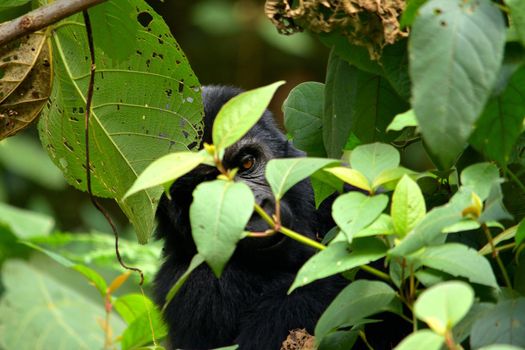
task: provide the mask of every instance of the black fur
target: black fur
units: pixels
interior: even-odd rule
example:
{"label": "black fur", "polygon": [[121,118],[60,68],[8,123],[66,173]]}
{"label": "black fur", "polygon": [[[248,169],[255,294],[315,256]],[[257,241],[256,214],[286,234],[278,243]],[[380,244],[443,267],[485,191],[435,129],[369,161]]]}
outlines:
{"label": "black fur", "polygon": [[[209,349],[238,343],[241,349],[277,350],[290,331],[297,328],[306,328],[312,335],[316,321],[342,286],[333,279],[322,280],[299,289],[290,295],[286,294],[298,269],[313,253],[311,249],[279,234],[269,238],[250,238],[242,240],[220,279],[215,278],[208,266],[203,265],[194,271],[168,307],[165,315],[169,328],[169,341],[172,348],[195,349]],[[155,293],[158,304],[162,305],[170,288],[186,269],[196,250],[192,239],[188,213],[193,190],[200,182],[216,179],[217,171],[213,168],[203,165],[175,182],[170,190],[172,201],[162,197],[157,214],[159,224],[157,236],[165,241],[164,251],[165,261],[155,279]],[[269,212],[273,211],[274,203],[271,191],[263,176],[267,160],[274,158],[298,157],[304,155],[292,146],[276,126],[270,113],[266,111],[262,118],[241,140],[226,151],[224,163],[231,168],[239,166],[240,157],[249,153],[255,157],[256,163],[252,170],[238,175],[238,179],[249,185],[254,192],[257,202]],[[312,190],[309,182],[303,181],[291,189],[282,200],[282,220],[284,225],[313,239],[330,219],[328,211],[327,216],[315,210]],[[218,110],[228,100],[239,93],[239,89],[212,86],[204,88],[203,93],[205,112],[204,142],[211,143],[211,127]],[[253,215],[247,228],[253,231],[264,231],[268,227],[257,215]]]}

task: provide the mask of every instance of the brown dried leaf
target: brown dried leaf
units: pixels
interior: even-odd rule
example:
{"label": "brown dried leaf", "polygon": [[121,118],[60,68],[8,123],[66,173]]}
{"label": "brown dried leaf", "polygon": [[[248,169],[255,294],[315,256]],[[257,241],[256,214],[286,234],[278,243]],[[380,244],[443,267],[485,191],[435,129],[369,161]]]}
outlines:
{"label": "brown dried leaf", "polygon": [[296,329],[291,331],[286,340],[283,342],[280,350],[316,350],[315,343],[315,337],[311,335],[304,329]]}
{"label": "brown dried leaf", "polygon": [[[30,35],[18,42],[18,51],[13,49],[9,52],[2,50],[4,61],[0,66],[0,75],[2,69],[4,74],[0,79],[0,93],[6,94],[0,105],[0,139],[11,136],[27,127],[37,117],[44,106],[51,92],[52,80],[52,68],[50,62],[50,47],[44,35],[40,33]],[[41,41],[38,46],[33,36],[34,35]],[[32,53],[34,61],[28,65]],[[5,57],[11,57],[11,60],[5,61]],[[28,70],[24,76],[24,69]],[[15,90],[9,90],[14,86]]]}
{"label": "brown dried leaf", "polygon": [[399,19],[406,5],[406,0],[299,0],[296,6],[292,8],[291,0],[267,0],[265,7],[266,14],[282,34],[291,34],[301,31],[303,27],[316,33],[322,33],[339,32],[348,39],[350,43],[366,47],[372,59],[378,60],[385,45],[391,44],[408,35],[408,32],[401,29]]}

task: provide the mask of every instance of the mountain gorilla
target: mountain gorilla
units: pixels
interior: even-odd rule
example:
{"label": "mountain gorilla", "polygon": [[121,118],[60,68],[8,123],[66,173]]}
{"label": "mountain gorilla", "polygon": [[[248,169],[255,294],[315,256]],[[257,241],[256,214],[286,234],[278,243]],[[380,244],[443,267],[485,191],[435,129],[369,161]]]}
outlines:
{"label": "mountain gorilla", "polygon": [[[299,268],[314,253],[312,249],[280,234],[265,238],[247,238],[240,241],[233,256],[227,265],[219,280],[205,263],[195,270],[169,305],[165,314],[169,329],[169,341],[172,348],[195,349],[210,349],[238,343],[241,350],[278,350],[291,329],[304,328],[312,334],[317,320],[342,286],[338,279],[325,279],[298,289],[288,296],[287,292]],[[192,239],[189,217],[189,208],[192,201],[192,192],[199,183],[215,179],[218,174],[216,169],[203,164],[175,182],[170,189],[171,201],[164,196],[161,200],[157,213],[158,223],[157,236],[165,241],[164,249],[165,261],[155,279],[155,292],[157,304],[162,305],[169,290],[187,268],[197,249]],[[274,201],[271,190],[265,179],[265,166],[270,159],[305,156],[302,152],[297,151],[275,125],[271,113],[266,111],[259,122],[237,143],[226,150],[223,164],[228,168],[239,168],[236,180],[245,182],[253,191],[257,202],[269,213],[273,213]],[[318,233],[322,235],[333,224],[328,209],[323,213],[315,210],[313,192],[309,183],[306,179],[290,189],[281,201],[281,218],[283,225],[314,239]],[[242,91],[234,88],[210,86],[203,89],[204,117],[205,124],[203,142],[211,143],[211,130],[216,114],[224,103]],[[247,224],[247,231],[264,231],[270,227],[255,213]]]}

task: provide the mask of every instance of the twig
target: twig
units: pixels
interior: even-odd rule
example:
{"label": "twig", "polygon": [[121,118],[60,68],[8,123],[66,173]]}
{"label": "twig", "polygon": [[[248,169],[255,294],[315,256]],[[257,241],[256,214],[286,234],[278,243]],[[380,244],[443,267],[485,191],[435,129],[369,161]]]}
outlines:
{"label": "twig", "polygon": [[51,4],[41,7],[10,21],[0,25],[0,47],[11,41],[27,34],[31,33],[55,23],[62,19],[101,3],[107,0],[57,0]]}
{"label": "twig", "polygon": [[90,199],[93,204],[103,215],[111,227],[115,238],[115,249],[118,261],[123,268],[137,272],[140,276],[140,285],[142,285],[144,281],[143,271],[138,268],[129,266],[125,264],[120,254],[119,247],[119,236],[115,225],[109,214],[101,204],[97,201],[92,192],[91,179],[90,153],[89,146],[89,120],[91,112],[91,105],[93,96],[95,72],[96,68],[95,59],[95,52],[93,42],[92,32],[90,19],[87,10],[83,10],[83,14],[87,33],[91,59],[90,76],[86,101],[85,128],[85,135],[86,173],[86,186]]}
{"label": "twig", "polygon": [[488,227],[484,222],[481,226],[491,247],[492,252],[492,256],[496,261],[500,269],[504,279],[505,283],[508,288],[512,288],[512,284],[510,280],[509,276],[503,263],[499,255],[499,251],[498,250],[495,246],[494,244],[492,235],[489,228]]}

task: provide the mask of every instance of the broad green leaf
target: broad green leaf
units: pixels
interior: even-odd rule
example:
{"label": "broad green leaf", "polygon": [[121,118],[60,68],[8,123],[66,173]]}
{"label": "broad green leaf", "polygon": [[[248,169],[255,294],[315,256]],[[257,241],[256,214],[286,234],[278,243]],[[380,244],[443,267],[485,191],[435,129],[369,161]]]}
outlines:
{"label": "broad green leaf", "polygon": [[488,311],[494,308],[494,304],[487,302],[474,302],[474,303],[465,317],[457,324],[453,328],[452,332],[454,339],[457,343],[462,343],[469,337],[471,333],[472,327],[475,321],[480,318]]}
{"label": "broad green leaf", "polygon": [[460,179],[462,185],[477,194],[481,200],[487,199],[493,185],[493,184],[502,182],[499,176],[499,170],[494,164],[486,163],[478,163],[465,168],[461,173]]}
{"label": "broad green leaf", "polygon": [[229,346],[212,349],[215,350],[235,350],[239,348],[239,346],[237,345],[231,345],[233,346]]}
{"label": "broad green leaf", "polygon": [[99,273],[92,269],[84,265],[74,263],[65,257],[30,242],[21,242],[25,245],[42,253],[43,253],[56,262],[65,267],[76,271],[83,275],[99,292],[102,297],[105,297],[107,292],[107,284],[103,277]]}
{"label": "broad green leaf", "polygon": [[[71,276],[71,272],[54,264],[48,259],[40,255],[40,259],[36,259],[29,263],[21,261],[10,261],[5,264],[2,271],[2,282],[5,287],[5,291],[0,302],[0,326],[1,332],[0,347],[4,349],[38,350],[51,349],[72,349],[87,350],[100,348],[105,336],[99,322],[105,313],[103,300],[96,294],[91,286],[81,286],[81,280],[76,276]],[[124,324],[118,317],[111,317],[109,321],[114,334],[120,334],[124,328]]]}
{"label": "broad green leaf", "polygon": [[126,193],[123,199],[124,200],[128,197],[140,191],[157,186],[170,184],[178,178],[184,175],[192,170],[205,160],[205,158],[202,152],[197,153],[193,152],[177,152],[165,155],[151,163],[137,178],[130,189]]}
{"label": "broad green leaf", "polygon": [[359,171],[364,174],[371,184],[383,171],[395,168],[399,166],[400,160],[399,152],[392,146],[380,143],[375,143],[373,144],[369,144],[356,147],[352,152],[350,156],[350,164],[352,168]]}
{"label": "broad green leaf", "polygon": [[392,221],[392,219],[389,215],[385,214],[380,214],[378,218],[372,223],[367,227],[361,230],[352,236],[355,238],[379,235],[390,235],[395,233]]}
{"label": "broad green leaf", "polygon": [[[125,60],[115,61],[98,47],[95,52],[97,69],[90,126],[90,165],[93,191],[96,196],[116,198],[118,203],[133,225],[140,243],[145,243],[152,233],[155,225],[154,215],[162,190],[158,188],[147,190],[123,201],[121,199],[142,171],[154,160],[170,152],[185,151],[197,147],[202,129],[202,108],[199,84],[190,67],[186,58],[161,17],[141,0],[129,0],[135,12],[133,23],[140,48]],[[82,15],[78,14],[59,23],[52,32],[53,60],[56,76],[50,103],[41,115],[39,129],[41,141],[56,165],[61,169],[69,183],[81,190],[86,190],[84,119],[87,92],[89,83],[90,57]],[[146,16],[152,20],[144,28],[137,18]],[[122,13],[118,21],[129,21],[129,13]]]}
{"label": "broad green leaf", "polygon": [[379,174],[375,179],[372,186],[374,190],[383,185],[387,185],[398,180],[406,175],[413,176],[418,174],[406,168],[400,167],[396,168],[386,169]]}
{"label": "broad green leaf", "polygon": [[426,213],[426,209],[425,200],[417,183],[405,175],[398,183],[392,197],[391,212],[392,220],[395,231],[401,237],[403,237],[412,230],[425,215]]}
{"label": "broad green leaf", "polygon": [[510,8],[510,14],[512,18],[512,23],[520,40],[523,46],[525,43],[525,3],[521,0],[505,0],[505,4]]}
{"label": "broad green leaf", "polygon": [[347,239],[351,241],[355,234],[359,232],[375,221],[387,206],[388,202],[388,197],[382,194],[374,196],[367,196],[359,192],[349,192],[338,197],[335,201],[332,208],[332,215],[339,228],[347,235]]}
{"label": "broad green leaf", "polygon": [[433,331],[442,336],[461,320],[468,312],[474,301],[474,292],[470,286],[466,283],[458,281],[448,281],[434,286],[426,290],[419,296],[414,305],[414,310],[417,317],[426,322]]}
{"label": "broad green leaf", "polygon": [[506,300],[499,303],[491,310],[488,311],[475,321],[471,331],[470,342],[471,348],[476,349],[493,344],[507,344],[525,348],[525,298],[521,297],[513,300]]}
{"label": "broad green leaf", "polygon": [[311,184],[314,192],[314,196],[316,208],[318,208],[322,202],[336,191],[340,193],[343,191],[343,181],[331,174],[327,174],[324,170],[314,172],[310,178]]}
{"label": "broad green leaf", "polygon": [[[118,312],[125,320],[128,326],[121,336],[122,349],[141,349],[140,345],[153,343],[153,333],[156,340],[164,338],[167,334],[167,328],[163,321],[160,313],[151,300],[140,294],[129,294],[118,298],[113,305]],[[151,346],[142,349],[162,349],[164,348]]]}
{"label": "broad green leaf", "polygon": [[328,155],[335,158],[339,157],[350,135],[357,138],[363,143],[370,143],[376,141],[390,141],[395,135],[386,135],[386,128],[396,114],[406,110],[409,106],[397,94],[388,82],[380,76],[368,73],[351,66],[346,62],[334,56],[333,51],[328,69],[325,93],[325,111],[323,123],[323,137]]}
{"label": "broad green leaf", "polygon": [[255,201],[250,189],[245,183],[216,180],[215,181],[200,183],[193,193],[194,200],[190,207],[190,218],[193,238],[199,253],[207,262],[216,276],[220,276],[227,262],[234,252],[237,243],[243,236],[246,225],[252,214]]}
{"label": "broad green leaf", "polygon": [[400,243],[388,252],[388,256],[405,256],[426,246],[430,246],[444,243],[446,236],[441,232],[447,227],[463,219],[462,211],[469,206],[471,199],[471,191],[458,191],[446,205],[433,208]]}
{"label": "broad green leaf", "polygon": [[316,326],[315,331],[316,343],[322,341],[323,337],[331,331],[342,325],[349,326],[354,325],[364,318],[377,313],[388,307],[396,298],[396,294],[394,290],[384,282],[360,279],[355,281],[341,291],[321,316]]}
{"label": "broad green leaf", "polygon": [[351,330],[349,331],[340,331],[334,332],[329,334],[324,337],[319,345],[318,350],[347,350],[352,348],[359,336],[359,330]]}
{"label": "broad green leaf", "polygon": [[289,189],[302,180],[308,177],[325,166],[339,162],[333,159],[317,158],[290,158],[288,159],[273,159],[269,161],[266,167],[266,178],[271,188],[273,193],[277,200],[281,199]]}
{"label": "broad green leaf", "polygon": [[204,257],[198,254],[192,258],[192,259],[187,269],[170,289],[168,293],[164,302],[163,312],[169,304],[189,277],[191,273],[205,261]]}
{"label": "broad green leaf", "polygon": [[523,67],[513,74],[511,79],[506,88],[501,94],[490,99],[483,112],[476,124],[476,128],[470,138],[470,142],[474,148],[481,152],[490,159],[495,160],[500,164],[504,165],[508,163],[512,149],[518,138],[522,130],[522,126],[525,115],[525,87],[523,83],[525,80],[525,69]]}
{"label": "broad green leaf", "polygon": [[412,29],[410,40],[410,71],[412,83],[413,108],[426,144],[442,168],[450,167],[465,147],[467,141],[496,81],[502,61],[505,41],[505,23],[501,12],[490,0],[430,0],[420,8]]}
{"label": "broad green leaf", "polygon": [[368,180],[362,173],[356,170],[345,167],[335,167],[329,168],[324,170],[334,175],[343,181],[353,186],[367,191],[372,193],[372,189]]}
{"label": "broad green leaf", "polygon": [[429,0],[407,0],[407,3],[404,11],[400,21],[400,25],[403,27],[410,26],[412,25],[417,15],[417,12],[420,7],[428,1]]}
{"label": "broad green leaf", "polygon": [[284,115],[284,124],[287,132],[291,134],[293,143],[295,147],[306,152],[310,157],[321,157],[326,156],[326,151],[324,150],[322,124],[324,101],[324,84],[315,82],[306,82],[298,85],[291,90],[287,98],[284,102],[282,108]]}
{"label": "broad green leaf", "polygon": [[14,207],[0,202],[0,225],[6,226],[10,231],[20,239],[26,239],[37,236],[48,235],[55,226],[54,219],[45,215],[35,212]]}
{"label": "broad green leaf", "polygon": [[380,240],[374,239],[366,238],[364,239],[354,240],[350,248],[346,242],[341,242],[332,244],[326,249],[319,252],[307,261],[298,272],[294,281],[288,292],[289,293],[298,288],[319,279],[337,274],[382,258],[386,255],[386,246]]}
{"label": "broad green leaf", "polygon": [[454,276],[464,277],[473,283],[477,283],[497,288],[498,286],[495,276],[490,264],[486,258],[473,249],[465,245],[457,243],[448,243],[443,245],[427,247],[420,253],[416,254],[417,261],[423,265],[445,272]]}
{"label": "broad green leaf", "polygon": [[340,158],[354,122],[352,114],[352,102],[354,99],[351,95],[350,86],[355,69],[347,62],[340,58],[333,48],[329,57],[324,95],[324,110],[322,122],[323,127],[322,132],[325,151],[328,157],[336,158]]}
{"label": "broad green leaf", "polygon": [[388,131],[392,130],[393,131],[400,131],[405,128],[408,127],[414,127],[418,126],[416,118],[413,110],[411,109],[403,113],[396,115],[392,121],[388,126],[386,130]]}
{"label": "broad green leaf", "polygon": [[492,226],[490,221],[485,224],[490,228],[492,227],[496,227],[504,231],[493,238],[492,242],[488,242],[478,251],[482,255],[486,255],[492,253],[493,249],[492,248],[492,243],[495,247],[502,242],[513,238],[516,240],[518,230],[521,224],[519,225],[512,226],[507,229],[498,225],[501,225],[497,222],[494,222]]}
{"label": "broad green leaf", "polygon": [[407,337],[402,340],[393,350],[413,350],[417,349],[434,350],[440,350],[444,343],[445,339],[428,329],[423,329],[411,334]]}
{"label": "broad green leaf", "polygon": [[[119,1],[111,0],[95,6],[89,10],[90,18],[92,23],[93,39],[95,44],[107,55],[112,59],[119,61],[127,59],[138,46],[137,42],[139,26],[134,25],[137,15],[131,3],[127,1]],[[141,23],[146,30],[148,26]]]}
{"label": "broad green leaf", "polygon": [[218,150],[223,150],[236,142],[250,130],[262,116],[264,112],[271,100],[275,92],[284,82],[280,81],[269,85],[242,93],[234,97],[224,104],[219,111],[216,117],[213,125],[212,136],[213,142]]}

